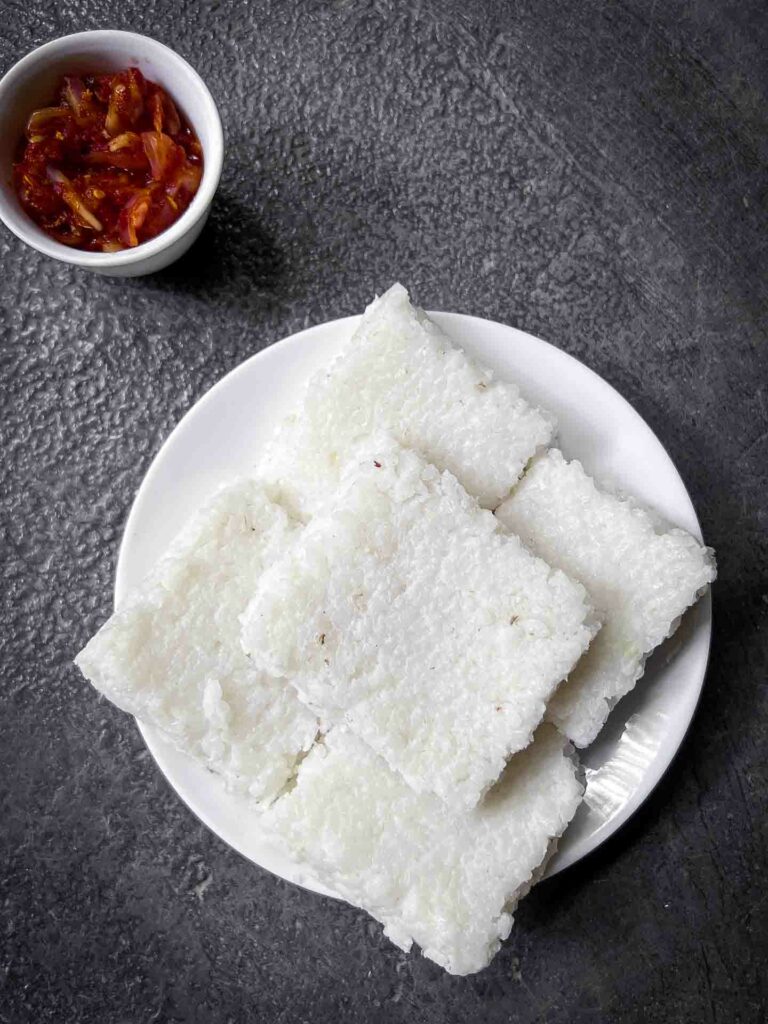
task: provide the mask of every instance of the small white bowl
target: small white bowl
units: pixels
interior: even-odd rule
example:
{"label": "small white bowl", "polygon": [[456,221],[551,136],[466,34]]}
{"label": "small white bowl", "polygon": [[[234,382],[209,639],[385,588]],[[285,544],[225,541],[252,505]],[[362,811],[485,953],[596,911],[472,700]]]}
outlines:
{"label": "small white bowl", "polygon": [[[97,30],[65,36],[35,49],[12,67],[0,81],[0,137],[5,141],[0,150],[0,218],[12,232],[29,245],[52,258],[106,275],[126,277],[144,275],[161,269],[178,259],[195,242],[207,219],[212,199],[219,182],[223,159],[223,133],[216,105],[204,81],[184,59],[160,42],[140,34],[111,30]],[[87,252],[58,243],[42,231],[23,210],[12,183],[12,166],[28,115],[38,107],[49,105],[63,74],[116,72],[130,66],[138,67],[145,77],[163,86],[193,129],[202,145],[204,163],[201,184],[191,204],[178,220],[158,236],[134,248],[112,253]]]}

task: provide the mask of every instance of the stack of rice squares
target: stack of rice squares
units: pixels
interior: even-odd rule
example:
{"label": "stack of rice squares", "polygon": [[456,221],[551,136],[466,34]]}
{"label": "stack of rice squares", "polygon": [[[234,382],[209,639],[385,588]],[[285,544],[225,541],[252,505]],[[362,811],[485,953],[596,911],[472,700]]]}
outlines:
{"label": "stack of rice squares", "polygon": [[396,285],[371,305],[341,355],[310,382],[300,406],[278,428],[255,478],[236,482],[212,498],[130,602],[116,612],[77,658],[92,683],[121,707],[156,726],[180,749],[208,765],[258,806],[264,822],[294,859],[306,864],[327,887],[370,912],[402,949],[417,941],[424,954],[454,974],[468,974],[485,967],[509,932],[515,905],[535,882],[582,800],[583,784],[574,747],[591,744],[617,700],[635,686],[648,653],[662,641],[715,576],[713,553],[684,531],[671,529],[631,499],[599,488],[577,462],[568,462],[553,444],[555,419],[524,401],[517,388],[471,360]]}

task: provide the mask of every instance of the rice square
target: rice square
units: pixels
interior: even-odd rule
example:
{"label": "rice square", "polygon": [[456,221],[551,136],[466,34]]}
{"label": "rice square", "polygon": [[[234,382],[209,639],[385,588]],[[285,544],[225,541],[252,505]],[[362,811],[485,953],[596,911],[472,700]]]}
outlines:
{"label": "rice square", "polygon": [[360,739],[344,727],[333,728],[301,763],[295,787],[271,807],[265,820],[285,843],[294,858],[308,865],[321,881],[351,903],[362,907],[385,925],[385,934],[406,952],[415,940],[425,955],[453,974],[468,974],[486,967],[511,929],[516,904],[538,878],[558,839],[577,810],[583,791],[574,763],[564,752],[564,740],[551,725],[543,725],[529,748],[513,758],[500,780],[479,806],[467,812],[450,812],[436,796],[416,792]]}
{"label": "rice square", "polygon": [[292,686],[255,668],[241,649],[238,618],[252,595],[260,574],[288,545],[297,527],[280,506],[271,501],[261,484],[247,479],[220,490],[188,524],[140,588],[107,621],[76,658],[76,664],[93,685],[119,707],[161,730],[174,746],[222,775],[232,788],[264,803],[274,798],[294,773],[297,760],[312,744],[317,732],[317,718],[300,702]]}
{"label": "rice square", "polygon": [[549,443],[556,427],[551,415],[528,404],[513,383],[495,379],[492,372],[466,356],[423,311],[412,306],[406,289],[397,283],[368,307],[354,336],[331,365],[311,378],[300,408],[283,422],[265,452],[259,473],[280,488],[282,497],[292,508],[306,516],[316,510],[338,482],[340,470],[357,442],[379,429],[389,430],[402,445],[413,448],[441,469],[449,469],[482,506],[494,509],[507,495],[534,453]]}
{"label": "rice square", "polygon": [[473,807],[500,774],[508,757],[528,744],[554,690],[583,653],[597,629],[584,588],[529,553],[517,538],[505,534],[492,514],[480,508],[455,479],[389,439],[380,438],[364,446],[343,472],[340,487],[325,509],[298,536],[293,546],[264,573],[243,619],[243,646],[264,671],[289,678],[304,700],[328,723],[344,721],[419,792],[436,792],[451,808]]}
{"label": "rice square", "polygon": [[683,530],[670,528],[631,499],[599,489],[578,461],[567,462],[560,450],[553,449],[537,459],[496,514],[499,520],[543,559],[584,584],[603,619],[603,628],[565,683],[558,689],[549,706],[548,717],[579,747],[587,746],[596,737],[616,702],[633,688],[643,672],[645,659],[676,627],[682,614],[716,577],[714,553]]}

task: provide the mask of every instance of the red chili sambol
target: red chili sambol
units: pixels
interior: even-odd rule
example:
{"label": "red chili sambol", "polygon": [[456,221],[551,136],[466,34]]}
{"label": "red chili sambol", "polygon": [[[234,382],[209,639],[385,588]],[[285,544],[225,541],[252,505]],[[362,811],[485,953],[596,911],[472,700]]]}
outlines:
{"label": "red chili sambol", "polygon": [[14,168],[14,184],[25,211],[49,236],[66,245],[93,252],[113,252],[138,245],[160,234],[178,219],[192,201],[202,179],[203,157],[200,143],[190,126],[183,120],[170,96],[156,83],[146,80],[136,67],[111,74],[64,76],[53,104],[30,114]]}

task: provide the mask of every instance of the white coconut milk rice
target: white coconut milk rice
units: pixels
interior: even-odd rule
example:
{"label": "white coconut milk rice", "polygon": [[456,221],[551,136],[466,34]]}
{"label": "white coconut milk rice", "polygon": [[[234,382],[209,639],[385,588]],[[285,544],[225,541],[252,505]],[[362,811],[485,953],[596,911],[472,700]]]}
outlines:
{"label": "white coconut milk rice", "polygon": [[252,475],[220,490],[198,511],[148,577],[75,659],[86,678],[115,704],[158,729],[175,747],[220,775],[283,848],[326,886],[381,921],[389,938],[405,950],[415,941],[425,955],[453,974],[470,974],[486,966],[510,931],[515,905],[540,876],[581,801],[583,786],[575,750],[594,741],[616,702],[639,682],[647,655],[675,630],[682,615],[716,577],[714,554],[688,533],[668,525],[631,497],[596,484],[577,461],[568,462],[554,444],[556,420],[460,350],[397,284],[368,307],[356,332],[332,363],[311,379],[299,404],[279,426]]}

